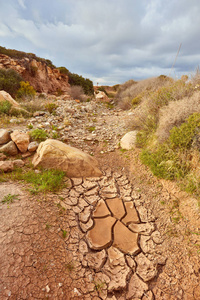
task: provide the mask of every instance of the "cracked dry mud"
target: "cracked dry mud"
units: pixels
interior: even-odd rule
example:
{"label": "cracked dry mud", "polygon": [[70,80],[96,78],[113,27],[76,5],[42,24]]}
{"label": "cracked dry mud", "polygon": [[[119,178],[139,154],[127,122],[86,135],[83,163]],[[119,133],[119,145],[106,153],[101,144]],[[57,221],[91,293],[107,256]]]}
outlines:
{"label": "cracked dry mud", "polygon": [[[137,200],[132,197],[133,189],[127,178],[119,174],[110,172],[99,178],[72,179],[69,186],[57,195],[51,195],[37,202],[37,197],[31,197],[24,191],[23,186],[13,184],[1,183],[1,198],[9,193],[18,195],[18,199],[11,204],[1,204],[1,218],[2,222],[1,231],[1,295],[2,299],[43,299],[47,297],[54,299],[70,299],[78,297],[85,299],[106,299],[116,291],[121,291],[126,294],[125,299],[139,298],[150,293],[147,282],[157,276],[157,262],[147,257],[149,241],[153,245],[152,249],[162,242],[158,231],[157,240],[153,241],[153,235],[155,228],[146,217],[146,210],[141,211],[141,219],[145,219],[145,223],[140,221],[140,215],[135,207]],[[141,238],[148,237],[147,241]],[[66,237],[62,233],[66,231]]]}
{"label": "cracked dry mud", "polygon": [[[88,141],[86,146],[80,140],[80,146],[93,152],[98,159],[104,175],[98,178],[74,179],[67,181],[67,187],[55,194],[51,193],[44,195],[40,194],[33,196],[27,190],[27,185],[14,182],[0,183],[0,299],[56,299],[61,300],[76,299],[95,300],[100,299],[139,300],[185,300],[200,299],[200,257],[199,253],[200,237],[200,217],[195,200],[180,190],[172,183],[156,179],[151,174],[139,161],[137,150],[133,150],[123,153],[118,150],[113,150],[117,132],[121,133],[125,127],[126,112],[119,112],[111,114],[101,115],[101,119],[112,137],[107,145],[108,149],[112,148],[112,152],[106,152],[105,143],[93,144]],[[1,202],[4,196],[9,194],[18,195],[17,199],[8,205]],[[180,217],[178,222],[174,223],[172,218]]]}

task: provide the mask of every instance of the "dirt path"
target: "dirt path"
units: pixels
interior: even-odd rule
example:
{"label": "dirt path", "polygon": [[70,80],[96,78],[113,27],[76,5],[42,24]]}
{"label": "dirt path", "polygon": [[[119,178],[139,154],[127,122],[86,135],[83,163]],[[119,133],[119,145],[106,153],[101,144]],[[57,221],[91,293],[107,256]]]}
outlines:
{"label": "dirt path", "polygon": [[[137,150],[122,152],[118,149],[113,149],[112,139],[96,143],[86,140],[87,151],[91,151],[99,161],[101,169],[105,172],[102,179],[72,180],[66,189],[57,194],[31,196],[24,184],[10,182],[6,183],[0,183],[0,201],[8,194],[18,195],[12,204],[0,203],[0,218],[1,222],[0,231],[0,299],[115,299],[170,300],[181,299],[185,300],[200,299],[200,215],[196,200],[179,190],[174,183],[157,179],[140,163]],[[125,210],[128,202],[133,201],[141,225],[145,227],[146,233],[140,231],[138,237],[138,250],[131,254],[131,249],[123,249],[122,253],[116,250],[113,257],[113,245],[117,244],[115,235],[108,243],[103,241],[103,246],[98,249],[93,249],[88,238],[88,232],[95,227],[93,223],[95,208],[98,213],[97,204],[106,202],[114,197],[122,199]],[[96,125],[104,124],[105,131],[112,133],[112,128],[115,133],[115,138],[126,132],[127,112],[113,112],[105,110],[105,115],[96,115]],[[125,223],[121,216],[116,224],[120,222],[129,228],[129,223]],[[115,218],[115,213],[111,208],[110,215]],[[133,220],[134,228],[139,222]],[[115,229],[114,225],[111,229],[112,234]],[[99,216],[101,220],[107,217]]]}

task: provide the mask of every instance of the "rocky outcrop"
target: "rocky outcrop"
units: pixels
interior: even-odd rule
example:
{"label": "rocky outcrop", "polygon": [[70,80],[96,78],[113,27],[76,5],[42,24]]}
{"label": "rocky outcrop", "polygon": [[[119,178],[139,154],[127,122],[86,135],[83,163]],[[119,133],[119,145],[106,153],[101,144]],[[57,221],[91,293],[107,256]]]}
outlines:
{"label": "rocky outcrop", "polygon": [[54,93],[58,91],[62,91],[67,93],[69,89],[68,76],[64,74],[61,74],[59,70],[48,67],[45,62],[38,61],[34,59],[30,59],[26,57],[21,59],[17,59],[1,54],[0,55],[0,68],[9,69],[9,68],[13,69],[17,72],[23,77],[24,81],[28,81],[34,87],[37,92]]}
{"label": "rocky outcrop", "polygon": [[32,162],[34,166],[42,166],[46,168],[50,168],[59,169],[64,171],[68,177],[84,177],[101,176],[102,174],[98,167],[98,162],[94,158],[80,150],[73,147],[67,145],[57,140],[48,139],[40,144],[34,157]]}
{"label": "rocky outcrop", "polygon": [[37,142],[30,142],[30,138],[28,133],[21,131],[18,130],[10,131],[6,129],[0,129],[0,153],[4,153],[9,156],[14,156],[18,154],[19,152],[23,154],[28,156],[32,154],[30,153],[36,151],[38,144]]}
{"label": "rocky outcrop", "polygon": [[96,91],[95,93],[95,97],[96,101],[107,103],[111,102],[110,101],[110,100],[106,94],[102,91]]}

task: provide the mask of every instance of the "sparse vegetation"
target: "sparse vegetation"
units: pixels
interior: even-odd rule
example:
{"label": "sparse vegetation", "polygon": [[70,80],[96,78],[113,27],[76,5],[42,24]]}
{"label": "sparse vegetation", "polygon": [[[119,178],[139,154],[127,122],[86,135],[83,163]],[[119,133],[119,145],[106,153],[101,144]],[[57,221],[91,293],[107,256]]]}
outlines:
{"label": "sparse vegetation", "polygon": [[22,78],[17,72],[12,69],[0,69],[0,90],[3,90],[10,94],[14,98],[17,92],[20,87],[20,83],[23,79]]}
{"label": "sparse vegetation", "polygon": [[45,130],[37,128],[38,129],[35,129],[31,131],[30,130],[30,134],[29,132],[30,136],[32,139],[40,142],[46,140],[46,139],[48,136],[47,132]]}
{"label": "sparse vegetation", "polygon": [[30,184],[31,185],[29,189],[29,190],[32,194],[36,194],[42,192],[44,193],[49,192],[54,192],[58,191],[64,187],[65,186],[64,181],[65,174],[63,171],[51,169],[49,170],[41,169],[39,173],[35,172],[35,170],[33,169],[27,169],[15,168],[15,170],[11,173],[5,173],[1,175],[1,181],[7,181],[8,179],[12,180],[23,181]]}
{"label": "sparse vegetation", "polygon": [[70,89],[70,94],[73,99],[78,99],[76,100],[84,101],[86,100],[86,96],[84,95],[84,91],[82,87],[77,85],[78,86],[72,86]]}
{"label": "sparse vegetation", "polygon": [[8,56],[12,58],[20,59],[27,58],[31,60],[35,59],[37,61],[44,63],[48,66],[52,68],[56,68],[55,67],[49,59],[47,59],[41,58],[32,53],[28,53],[21,51],[20,51],[13,49],[8,49],[4,47],[0,46],[0,54],[3,54]]}
{"label": "sparse vegetation", "polygon": [[8,204],[13,203],[13,201],[18,199],[18,195],[13,194],[9,194],[5,196],[4,196],[2,201],[0,201],[4,204]]}
{"label": "sparse vegetation", "polygon": [[73,73],[72,73],[67,69],[64,67],[60,67],[58,68],[61,73],[67,75],[69,79],[69,84],[72,86],[78,86],[82,87],[84,95],[92,95],[94,94],[94,90],[92,81],[90,79],[84,78],[80,75]]}
{"label": "sparse vegetation", "polygon": [[9,101],[5,100],[6,101],[1,101],[0,104],[0,115],[3,114],[9,115],[10,110],[12,106],[12,105]]}
{"label": "sparse vegetation", "polygon": [[[121,100],[123,105],[127,102],[134,110],[134,115],[130,125],[131,129],[138,130],[137,139],[137,146],[142,148],[141,155],[141,159],[143,163],[149,166],[154,175],[164,179],[177,180],[183,188],[199,197],[200,193],[199,175],[193,161],[194,153],[194,149],[199,148],[200,122],[200,108],[199,99],[200,95],[198,89],[194,86],[193,81],[197,84],[199,76],[197,73],[197,79],[189,82],[185,79],[175,81],[165,76],[161,76],[155,79],[147,80],[138,83],[130,81],[119,89],[118,96],[118,105]],[[142,90],[142,82],[144,86]]]}
{"label": "sparse vegetation", "polygon": [[35,97],[36,93],[35,89],[31,86],[29,82],[27,82],[21,81],[20,83],[20,87],[17,92],[16,96],[18,97],[16,98],[25,99],[33,99],[31,98]]}
{"label": "sparse vegetation", "polygon": [[56,103],[52,102],[47,103],[45,105],[45,109],[50,113],[56,112],[55,111],[57,107],[58,107]]}

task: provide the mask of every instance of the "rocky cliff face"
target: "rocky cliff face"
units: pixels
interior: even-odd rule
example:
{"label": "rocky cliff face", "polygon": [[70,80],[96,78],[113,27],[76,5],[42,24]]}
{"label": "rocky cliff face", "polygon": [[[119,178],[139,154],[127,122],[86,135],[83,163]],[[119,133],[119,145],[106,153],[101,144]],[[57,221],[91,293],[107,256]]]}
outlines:
{"label": "rocky cliff face", "polygon": [[45,62],[39,62],[34,59],[25,58],[19,59],[12,58],[6,55],[0,54],[0,68],[4,68],[7,69],[11,68],[18,72],[22,76],[25,81],[29,81],[32,86],[34,87],[37,92],[54,93],[59,92],[57,91],[62,91],[66,93],[68,92],[70,86],[68,82],[68,76],[60,73],[59,69],[53,69],[47,66]]}

